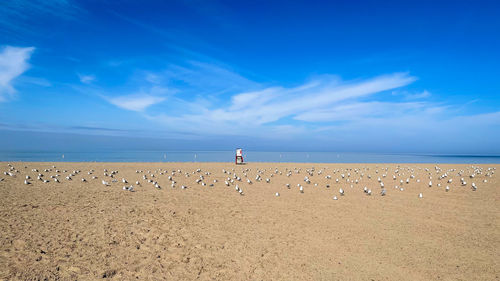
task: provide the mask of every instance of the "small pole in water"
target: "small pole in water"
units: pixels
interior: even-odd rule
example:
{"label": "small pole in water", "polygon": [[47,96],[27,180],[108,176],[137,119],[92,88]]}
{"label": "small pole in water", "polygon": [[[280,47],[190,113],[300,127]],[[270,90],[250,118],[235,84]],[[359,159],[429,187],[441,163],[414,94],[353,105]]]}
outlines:
{"label": "small pole in water", "polygon": [[197,154],[194,154],[194,158],[196,159],[197,158]]}
{"label": "small pole in water", "polygon": [[62,156],[63,160],[65,156],[64,155],[63,153]]}

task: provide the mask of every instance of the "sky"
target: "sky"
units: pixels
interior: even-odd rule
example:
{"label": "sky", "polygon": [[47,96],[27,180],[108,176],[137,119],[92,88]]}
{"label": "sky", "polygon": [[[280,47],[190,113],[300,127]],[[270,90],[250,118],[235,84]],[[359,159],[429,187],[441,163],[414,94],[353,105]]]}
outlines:
{"label": "sky", "polygon": [[66,150],[71,151],[109,149],[126,150],[231,150],[237,147],[265,151],[322,151],[402,153],[500,154],[500,1],[210,1],[185,0],[171,1],[131,1],[14,0],[0,2],[0,150]]}

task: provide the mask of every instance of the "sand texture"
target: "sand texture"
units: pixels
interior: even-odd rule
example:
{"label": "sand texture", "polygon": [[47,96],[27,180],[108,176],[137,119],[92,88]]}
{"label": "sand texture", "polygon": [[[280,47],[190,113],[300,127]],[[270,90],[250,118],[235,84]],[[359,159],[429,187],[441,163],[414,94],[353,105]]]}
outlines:
{"label": "sand texture", "polygon": [[[239,166],[229,163],[13,163],[0,162],[0,280],[93,280],[107,278],[115,280],[500,280],[500,188],[496,170],[500,165],[461,165],[407,164],[328,164],[254,163]],[[134,185],[134,192],[123,190],[124,186]],[[379,176],[387,194],[382,197]],[[49,183],[37,179],[40,172]],[[371,197],[363,190],[365,186],[372,191]],[[157,182],[160,188],[156,188],[148,179]],[[339,193],[339,187],[346,191],[342,197]],[[49,177],[57,175],[60,183]],[[176,182],[173,188],[169,175]],[[241,195],[235,188],[236,184],[242,191]],[[302,194],[298,185],[304,186]],[[234,172],[241,180],[234,179]],[[262,180],[255,180],[258,173]],[[473,191],[472,182],[478,187]],[[27,175],[29,184],[24,184]]]}

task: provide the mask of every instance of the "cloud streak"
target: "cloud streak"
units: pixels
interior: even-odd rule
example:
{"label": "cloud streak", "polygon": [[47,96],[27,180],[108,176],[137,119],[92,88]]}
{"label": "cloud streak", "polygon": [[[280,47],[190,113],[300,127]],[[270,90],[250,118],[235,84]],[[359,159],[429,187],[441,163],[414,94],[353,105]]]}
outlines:
{"label": "cloud streak", "polygon": [[138,94],[136,95],[131,95],[108,98],[107,99],[110,103],[116,106],[126,110],[141,112],[147,108],[153,105],[164,101],[166,98],[162,97],[154,96],[146,94]]}
{"label": "cloud streak", "polygon": [[28,70],[30,66],[28,62],[31,56],[35,49],[34,47],[25,47],[25,48],[9,46],[4,46],[0,51],[0,102],[6,100],[8,96],[11,96],[16,93],[13,85],[13,81],[27,70]]}
{"label": "cloud streak", "polygon": [[85,84],[89,84],[96,80],[96,77],[94,75],[90,75],[78,74],[78,76],[80,80],[80,82],[84,83]]}
{"label": "cloud streak", "polygon": [[450,143],[454,147],[462,147],[468,151],[481,151],[471,143],[450,136],[463,134],[488,148],[494,147],[499,142],[478,137],[492,129],[498,131],[499,123],[483,121],[489,118],[498,118],[499,111],[484,115],[467,115],[467,109],[445,102],[440,102],[426,90],[407,90],[418,78],[407,73],[395,73],[363,79],[345,80],[333,75],[319,75],[295,86],[287,87],[274,83],[256,82],[217,63],[189,61],[181,65],[168,65],[166,69],[154,72],[142,71],[132,79],[139,90],[132,94],[111,96],[115,90],[111,88],[105,99],[110,103],[127,111],[134,111],[147,120],[143,129],[157,136],[175,135],[194,140],[220,140],[243,139],[264,141],[271,143],[293,144],[296,150],[300,146],[328,150],[355,150],[367,148],[372,151],[449,151],[449,147],[439,143]]}
{"label": "cloud streak", "polygon": [[[396,73],[389,75],[381,76],[366,80],[346,82],[331,76],[323,76],[296,87],[288,88],[279,86],[269,87],[256,91],[232,94],[228,102],[221,98],[215,105],[210,105],[188,112],[172,115],[166,113],[155,115],[146,115],[149,119],[158,121],[171,128],[182,130],[192,130],[212,134],[248,134],[250,129],[253,134],[270,134],[275,129],[281,131],[285,128],[298,128],[293,126],[294,120],[307,122],[330,121],[336,112],[363,109],[373,113],[378,105],[387,108],[394,105],[386,103],[355,103],[358,99],[376,94],[385,91],[405,86],[413,82],[416,78],[404,73]],[[182,101],[178,103],[184,103],[183,108],[195,108],[194,102]],[[418,107],[418,103],[406,103],[404,107]],[[287,124],[273,124],[287,119]]]}

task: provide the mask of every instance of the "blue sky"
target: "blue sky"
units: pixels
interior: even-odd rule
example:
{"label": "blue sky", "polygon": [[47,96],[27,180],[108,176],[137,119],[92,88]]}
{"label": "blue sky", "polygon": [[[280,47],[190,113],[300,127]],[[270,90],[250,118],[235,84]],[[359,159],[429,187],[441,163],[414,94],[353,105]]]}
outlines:
{"label": "blue sky", "polygon": [[500,3],[493,1],[275,1],[77,1],[62,0],[29,1],[17,0],[0,3],[0,135],[0,144],[4,150],[29,149],[91,150],[102,147],[122,149],[227,150],[240,146],[255,150],[317,150],[363,152],[403,152],[500,154],[500,19]]}

